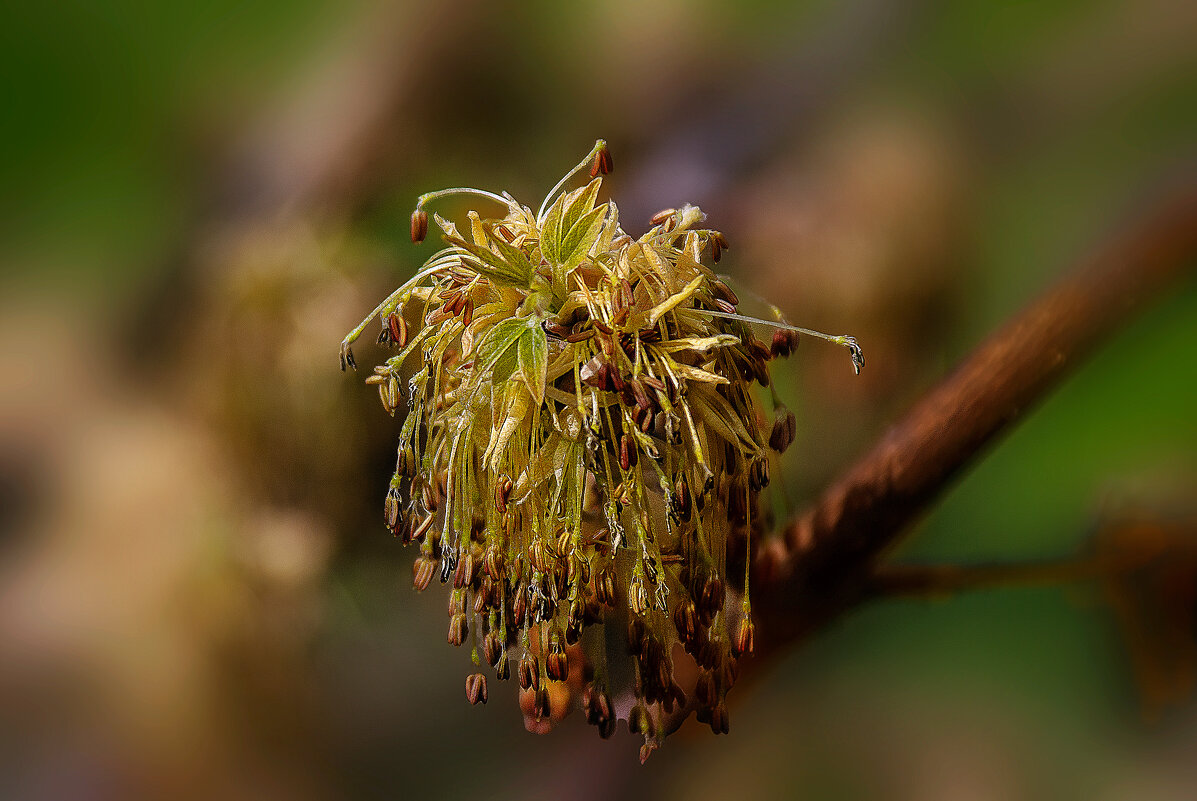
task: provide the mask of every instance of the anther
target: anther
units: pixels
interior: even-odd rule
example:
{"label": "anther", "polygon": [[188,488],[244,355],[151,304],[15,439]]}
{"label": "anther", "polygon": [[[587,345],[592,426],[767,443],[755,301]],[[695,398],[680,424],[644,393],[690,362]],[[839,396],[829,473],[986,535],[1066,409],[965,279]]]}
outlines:
{"label": "anther", "polygon": [[486,703],[488,699],[487,682],[486,676],[478,672],[467,677],[465,685],[465,691],[466,697],[470,704],[474,705]]}
{"label": "anther", "polygon": [[424,240],[427,234],[428,224],[428,213],[421,209],[416,209],[411,216],[411,238],[413,243],[419,244]]}

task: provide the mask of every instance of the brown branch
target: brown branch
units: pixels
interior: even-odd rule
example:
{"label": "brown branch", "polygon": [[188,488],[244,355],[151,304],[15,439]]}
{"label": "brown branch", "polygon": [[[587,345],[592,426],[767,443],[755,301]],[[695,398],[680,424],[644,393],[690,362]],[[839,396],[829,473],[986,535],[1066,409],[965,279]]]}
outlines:
{"label": "brown branch", "polygon": [[876,561],[993,439],[1028,412],[1057,382],[1101,341],[1192,270],[1197,256],[1197,181],[1190,180],[1156,198],[1137,218],[1077,265],[1070,275],[982,344],[822,495],[816,504],[787,527],[783,539],[758,553],[752,596],[762,646],[769,650],[813,631],[863,599]]}
{"label": "brown branch", "polygon": [[983,564],[881,565],[870,574],[863,596],[878,599],[899,597],[930,598],[947,596],[962,592],[996,587],[1052,585],[1086,581],[1130,571],[1140,566],[1139,561],[1129,562],[1109,558],[1075,557],[1071,558],[1026,562]]}

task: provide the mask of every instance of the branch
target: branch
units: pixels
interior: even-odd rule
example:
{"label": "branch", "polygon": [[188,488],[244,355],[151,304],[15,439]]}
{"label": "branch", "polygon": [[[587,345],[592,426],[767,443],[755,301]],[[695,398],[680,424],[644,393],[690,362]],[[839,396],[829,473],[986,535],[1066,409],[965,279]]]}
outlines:
{"label": "branch", "polygon": [[786,528],[783,542],[775,541],[761,550],[752,590],[760,644],[769,650],[811,632],[866,598],[875,563],[991,441],[1024,415],[1103,339],[1192,271],[1197,253],[1197,181],[1191,179],[1157,197],[1135,220],[1076,266],[1070,275],[987,340],[836,481],[814,505]]}
{"label": "branch", "polygon": [[870,574],[865,596],[869,598],[927,598],[953,595],[957,593],[995,587],[1053,585],[1092,580],[1131,571],[1141,566],[1139,561],[1127,562],[1111,559],[1073,557],[1053,560],[990,564],[880,565]]}

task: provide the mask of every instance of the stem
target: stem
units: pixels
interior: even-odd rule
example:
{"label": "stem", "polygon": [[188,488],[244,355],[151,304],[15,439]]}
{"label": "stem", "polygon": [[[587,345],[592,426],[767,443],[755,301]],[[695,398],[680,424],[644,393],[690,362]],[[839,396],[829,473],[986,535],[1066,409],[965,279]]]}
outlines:
{"label": "stem", "polygon": [[823,493],[815,505],[784,529],[785,547],[762,550],[756,592],[763,639],[769,648],[811,632],[866,597],[876,562],[990,443],[1027,413],[1100,342],[1193,271],[1197,255],[1197,182],[1191,179],[1158,195],[1142,213],[1079,263],[1073,272],[982,344]]}
{"label": "stem", "polygon": [[542,223],[545,211],[552,199],[572,177],[583,169],[588,167],[597,153],[606,147],[606,140],[599,139],[586,157],[560,179],[556,185],[547,194],[537,212],[536,217],[538,224]]}

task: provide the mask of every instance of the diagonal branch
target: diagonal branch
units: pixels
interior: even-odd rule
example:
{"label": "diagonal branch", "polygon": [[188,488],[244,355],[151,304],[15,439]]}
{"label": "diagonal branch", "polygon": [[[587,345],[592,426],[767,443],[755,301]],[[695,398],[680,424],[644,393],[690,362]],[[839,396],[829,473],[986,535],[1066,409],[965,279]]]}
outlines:
{"label": "diagonal branch", "polygon": [[983,343],[852,466],[812,506],[785,529],[783,542],[776,541],[759,552],[752,593],[762,646],[768,650],[807,634],[865,598],[876,561],[989,444],[1037,403],[1100,342],[1197,266],[1197,180],[1188,180],[1154,198],[1135,219],[1078,264],[1066,278]]}

